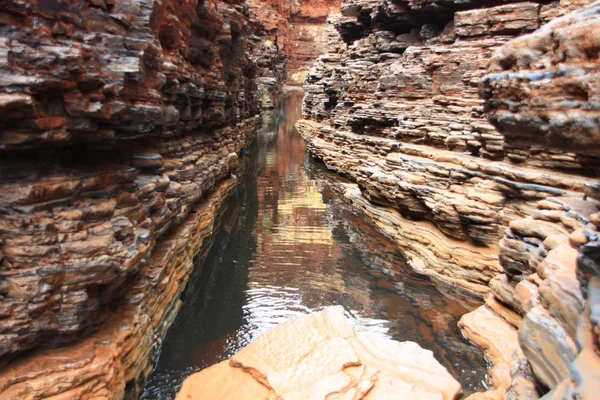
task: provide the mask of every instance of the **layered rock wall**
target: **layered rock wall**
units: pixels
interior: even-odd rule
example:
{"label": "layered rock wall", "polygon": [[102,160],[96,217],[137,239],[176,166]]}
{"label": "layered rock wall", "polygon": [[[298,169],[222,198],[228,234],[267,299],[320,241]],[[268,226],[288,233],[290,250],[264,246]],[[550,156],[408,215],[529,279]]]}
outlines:
{"label": "layered rock wall", "polygon": [[126,391],[134,393],[148,371],[150,361],[179,306],[179,296],[194,265],[194,258],[205,249],[221,204],[235,185],[238,154],[253,137],[261,102],[267,107],[283,84],[285,56],[265,43],[274,39],[249,6],[237,1],[78,1],[52,0],[48,1],[10,1],[0,4],[1,29],[0,113],[0,398],[122,398]]}
{"label": "layered rock wall", "polygon": [[[412,247],[438,246],[437,256],[449,261],[447,269],[426,258],[424,265],[415,249],[412,264],[442,279],[458,279],[458,283],[484,293],[490,279],[502,270],[496,256],[498,243],[510,221],[528,216],[535,211],[537,201],[553,195],[580,199],[599,166],[595,155],[575,150],[571,152],[507,141],[487,120],[483,101],[480,97],[480,81],[486,73],[488,61],[501,45],[518,36],[533,31],[546,21],[570,8],[556,3],[543,5],[529,2],[483,7],[476,3],[456,4],[448,2],[437,9],[426,3],[404,5],[383,1],[343,2],[341,16],[331,17],[329,52],[321,57],[309,74],[305,86],[304,120],[297,125],[309,142],[309,151],[332,169],[353,179],[370,203],[388,207],[410,226],[417,225],[423,227],[418,234],[404,232],[399,224],[395,231]],[[455,248],[454,243],[465,243],[472,263],[455,262],[457,254],[443,249]]]}
{"label": "layered rock wall", "polygon": [[362,214],[373,220],[381,231],[395,239],[414,269],[485,295],[485,305],[462,318],[460,325],[469,338],[483,347],[493,366],[490,372],[491,389],[472,398],[596,398],[600,391],[597,374],[600,357],[597,320],[594,311],[597,306],[598,244],[598,138],[600,115],[598,108],[597,3],[579,10],[585,3],[461,3],[395,2],[377,0],[342,2],[342,16],[331,18],[329,52],[321,57],[307,77],[304,116],[297,127],[308,142],[308,150],[330,168],[356,182],[344,194]]}
{"label": "layered rock wall", "polygon": [[[500,260],[505,272],[490,281],[491,294],[486,300],[486,305],[463,317],[460,323],[469,337],[493,352],[495,396],[536,398],[543,393],[545,399],[594,399],[600,392],[600,356],[598,321],[594,313],[598,305],[598,279],[600,260],[598,249],[598,231],[600,224],[598,183],[587,185],[583,201],[551,197],[536,203],[537,210],[527,218],[511,221],[500,242]],[[489,119],[505,136],[507,143],[518,145],[536,144],[558,151],[575,151],[582,154],[597,155],[600,123],[600,111],[596,99],[600,92],[597,85],[598,69],[596,35],[600,22],[598,15],[600,3],[595,3],[551,22],[534,33],[515,39],[499,49],[490,62],[489,73],[482,81]],[[503,338],[491,333],[490,325],[517,333]],[[508,341],[515,350],[511,355],[501,351]]]}
{"label": "layered rock wall", "polygon": [[260,9],[273,10],[275,15],[268,18],[274,30],[274,36],[277,36],[277,44],[287,55],[288,82],[292,84],[302,83],[308,70],[318,56],[325,52],[327,43],[327,26],[326,21],[329,15],[339,13],[341,0],[302,0],[298,1],[282,0],[252,0],[251,4],[262,5],[268,5]]}

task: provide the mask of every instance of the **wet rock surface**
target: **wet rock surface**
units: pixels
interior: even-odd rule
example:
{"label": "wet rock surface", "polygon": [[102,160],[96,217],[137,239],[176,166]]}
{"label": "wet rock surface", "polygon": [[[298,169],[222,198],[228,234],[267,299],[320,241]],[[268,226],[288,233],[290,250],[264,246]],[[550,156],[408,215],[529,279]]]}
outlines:
{"label": "wet rock surface", "polygon": [[454,399],[460,394],[460,384],[436,361],[431,352],[423,349],[413,342],[397,342],[369,333],[356,333],[344,319],[344,310],[340,305],[317,313],[288,321],[265,333],[230,359],[191,376],[185,382],[176,399],[196,399],[232,397],[242,399],[275,398],[297,399],[314,398],[361,399],[381,399],[399,396],[409,399],[423,399],[427,398]]}

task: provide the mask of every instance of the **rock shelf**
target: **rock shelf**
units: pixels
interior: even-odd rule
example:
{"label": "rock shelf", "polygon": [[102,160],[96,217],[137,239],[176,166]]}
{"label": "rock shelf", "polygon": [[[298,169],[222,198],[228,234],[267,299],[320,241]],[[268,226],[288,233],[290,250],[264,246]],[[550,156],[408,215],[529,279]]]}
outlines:
{"label": "rock shelf", "polygon": [[430,351],[423,349],[414,342],[398,342],[370,333],[356,333],[345,320],[343,307],[335,306],[309,316],[300,317],[281,324],[261,336],[228,360],[190,376],[184,383],[176,400],[220,398],[257,399],[277,398],[284,399],[386,399],[398,397],[409,399],[456,399],[460,393],[460,385],[434,357]]}

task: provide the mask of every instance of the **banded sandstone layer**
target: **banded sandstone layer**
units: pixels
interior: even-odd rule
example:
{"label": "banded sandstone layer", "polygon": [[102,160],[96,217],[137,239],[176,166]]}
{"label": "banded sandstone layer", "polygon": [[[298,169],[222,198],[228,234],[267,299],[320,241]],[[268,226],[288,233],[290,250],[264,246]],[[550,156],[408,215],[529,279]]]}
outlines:
{"label": "banded sandstone layer", "polygon": [[249,0],[249,4],[256,13],[273,39],[269,45],[286,54],[286,70],[288,74],[288,83],[295,84],[302,83],[307,71],[318,56],[325,52],[327,41],[326,19],[331,13],[339,13],[341,0]]}
{"label": "banded sandstone layer", "polygon": [[[308,69],[315,59],[325,51],[327,42],[326,23],[327,18],[330,14],[339,13],[341,0],[302,0],[298,1],[280,0],[252,0],[256,3],[269,5],[261,10],[273,10],[280,18],[277,24],[277,34],[282,50],[287,54],[287,61],[286,66],[292,82],[301,82]],[[273,17],[268,20],[275,20]]]}
{"label": "banded sandstone layer", "polygon": [[[508,4],[397,2],[377,0],[342,2],[341,15],[331,17],[329,52],[321,57],[307,77],[305,85],[304,117],[297,127],[308,142],[308,150],[333,170],[352,179],[357,184],[347,186],[344,196],[382,231],[397,241],[413,268],[452,284],[463,286],[486,297],[486,305],[463,318],[461,325],[468,337],[484,347],[494,367],[491,371],[491,391],[473,397],[490,398],[537,398],[552,389],[551,398],[593,398],[598,392],[598,321],[594,313],[598,267],[598,172],[597,143],[599,131],[597,17],[598,4],[577,10],[582,4],[555,2],[544,4],[529,2]],[[573,10],[577,11],[547,23]]]}
{"label": "banded sandstone layer", "polygon": [[239,153],[252,138],[257,125],[261,98],[272,102],[285,77],[285,55],[265,43],[273,39],[250,7],[239,1],[166,1],[128,0],[83,1],[49,0],[32,2],[14,0],[1,4],[0,140],[0,398],[118,398],[138,392],[166,330],[180,306],[179,297],[194,266],[194,259],[204,251],[223,201],[234,187]]}

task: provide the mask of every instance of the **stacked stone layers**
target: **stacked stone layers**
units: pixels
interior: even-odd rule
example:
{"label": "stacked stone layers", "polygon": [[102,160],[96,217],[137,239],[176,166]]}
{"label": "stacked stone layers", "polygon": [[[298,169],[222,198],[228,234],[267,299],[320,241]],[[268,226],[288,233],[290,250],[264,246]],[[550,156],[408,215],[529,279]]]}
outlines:
{"label": "stacked stone layers", "polygon": [[493,124],[498,127],[509,143],[517,145],[534,143],[545,148],[573,151],[582,154],[598,155],[600,151],[600,107],[598,100],[600,93],[598,54],[598,6],[596,5],[583,8],[551,22],[532,34],[513,40],[496,53],[490,62],[489,74],[483,80],[483,94],[486,99],[486,109]]}
{"label": "stacked stone layers", "polygon": [[2,129],[0,145],[7,149],[39,148],[45,146],[78,143],[117,143],[139,138],[180,136],[185,133],[228,126],[257,114],[256,70],[260,67],[282,72],[282,59],[271,49],[264,46],[267,37],[258,20],[252,16],[247,6],[206,1],[164,2],[133,0],[118,2],[95,2],[54,0],[40,4],[10,0],[1,10],[9,24],[3,26],[1,83],[2,93]]}
{"label": "stacked stone layers", "polygon": [[34,399],[54,397],[68,399],[121,399],[125,397],[138,397],[160,347],[161,339],[176,316],[181,304],[180,296],[196,264],[196,257],[203,257],[215,227],[215,222],[223,202],[235,187],[235,179],[227,179],[218,185],[213,192],[194,209],[170,235],[166,235],[154,248],[145,267],[128,285],[124,295],[116,302],[115,306],[105,310],[100,329],[72,343],[56,348],[39,349],[13,361],[0,373],[0,399]]}
{"label": "stacked stone layers", "polygon": [[[549,198],[537,204],[538,209],[529,217],[512,221],[500,243],[499,254],[504,273],[493,278],[489,284],[491,291],[482,307],[464,316],[459,323],[469,338],[486,349],[486,353],[493,365],[491,372],[494,391],[485,396],[501,397],[507,393],[510,398],[535,398],[565,381],[570,380],[570,370],[581,349],[586,347],[593,353],[592,346],[581,338],[590,328],[589,316],[583,315],[586,305],[580,287],[587,287],[587,282],[579,282],[577,270],[578,249],[589,242],[598,240],[598,226],[597,201],[571,200],[560,198]],[[580,378],[588,385],[599,378],[594,376],[599,359],[586,364],[580,372]],[[581,394],[584,399],[591,398],[600,388],[594,385]]]}
{"label": "stacked stone layers", "polygon": [[[494,364],[494,395],[501,396],[506,392],[509,398],[534,398],[546,392],[545,399],[595,399],[600,392],[600,323],[596,310],[600,304],[598,287],[600,271],[599,235],[600,223],[598,183],[585,187],[588,200],[575,201],[562,198],[549,198],[537,203],[537,211],[527,218],[511,222],[500,243],[500,260],[505,272],[489,282],[492,292],[486,300],[486,305],[463,317],[460,323],[470,338],[487,348]],[[483,81],[490,119],[504,134],[507,142],[515,145],[536,142],[550,148],[576,151],[587,154],[597,154],[597,144],[600,139],[600,111],[596,99],[599,93],[597,82],[599,66],[595,41],[600,24],[600,2],[554,20],[534,33],[509,42],[496,53],[490,64],[490,72]],[[500,337],[491,333],[489,326],[499,327],[512,333]],[[500,351],[506,345],[516,350],[511,354]],[[489,322],[484,325],[482,315],[490,315]]]}
{"label": "stacked stone layers", "polygon": [[552,196],[581,199],[587,185],[595,182],[587,176],[596,172],[597,160],[594,155],[507,143],[500,132],[487,122],[483,100],[479,96],[479,84],[486,72],[488,61],[496,49],[513,38],[535,30],[543,22],[568,9],[555,2],[545,6],[528,2],[458,11],[458,6],[450,2],[435,12],[426,3],[403,8],[384,1],[343,2],[341,15],[331,17],[329,53],[321,56],[309,74],[305,86],[304,117],[297,126],[308,141],[308,150],[332,169],[354,180],[370,203],[393,208],[406,220],[433,224],[433,234],[423,233],[409,240],[423,242],[436,242],[437,229],[449,240],[467,243],[480,251],[479,259],[484,268],[463,267],[443,269],[426,264],[424,268],[441,277],[456,278],[470,288],[485,292],[490,279],[501,270],[498,262],[489,260],[488,253],[497,253],[497,244],[511,220],[525,217],[533,213],[537,201]]}
{"label": "stacked stone layers", "polygon": [[[14,0],[2,3],[0,86],[0,355],[0,398],[36,398],[56,396],[63,398],[122,398],[128,381],[133,392],[138,378],[142,381],[153,353],[179,306],[178,298],[192,270],[193,260],[207,244],[219,207],[235,185],[239,153],[252,138],[259,121],[260,92],[268,91],[271,100],[283,83],[285,57],[266,44],[272,37],[248,5],[236,2],[206,1],[74,1],[59,0],[32,2]],[[269,69],[275,82],[265,87],[261,73]]]}
{"label": "stacked stone layers", "polygon": [[484,306],[464,317],[460,324],[469,338],[484,347],[493,367],[490,372],[492,389],[472,398],[536,398],[547,393],[547,398],[596,398],[598,393],[599,335],[595,313],[600,256],[598,250],[598,167],[597,148],[599,117],[597,94],[597,4],[555,19],[584,4],[561,2],[546,4],[526,2],[493,6],[446,2],[434,8],[427,2],[397,3],[375,0],[342,2],[342,15],[331,18],[329,53],[320,57],[308,76],[305,86],[304,117],[297,127],[308,143],[308,150],[330,168],[356,182],[345,190],[345,196],[385,234],[396,240],[414,268],[439,279],[487,295]]}

